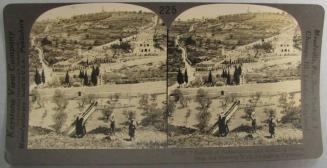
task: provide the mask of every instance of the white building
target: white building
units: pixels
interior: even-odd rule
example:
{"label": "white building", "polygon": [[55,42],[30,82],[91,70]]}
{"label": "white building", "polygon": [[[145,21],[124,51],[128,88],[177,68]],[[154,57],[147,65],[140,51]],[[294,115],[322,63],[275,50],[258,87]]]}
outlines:
{"label": "white building", "polygon": [[133,54],[137,56],[157,56],[159,51],[158,49],[154,47],[154,37],[153,39],[154,34],[154,30],[144,30],[144,31],[139,33],[136,38],[133,49]]}
{"label": "white building", "polygon": [[294,43],[293,38],[293,34],[291,33],[284,33],[280,35],[279,36],[273,44],[274,46],[274,52],[276,56],[290,56],[295,54]]}

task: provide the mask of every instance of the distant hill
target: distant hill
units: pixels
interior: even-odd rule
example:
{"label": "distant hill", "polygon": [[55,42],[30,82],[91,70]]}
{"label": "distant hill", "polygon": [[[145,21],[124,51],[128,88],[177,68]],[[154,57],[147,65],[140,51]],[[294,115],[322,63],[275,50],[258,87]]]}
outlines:
{"label": "distant hill", "polygon": [[[152,26],[153,22],[154,13],[144,12],[102,12],[90,14],[77,15],[70,18],[64,19],[40,21],[35,23],[31,31],[31,36],[35,38],[35,44],[41,44],[41,48],[43,49],[46,60],[52,65],[60,61],[64,61],[78,54],[77,49],[89,50],[96,46],[99,46],[121,38],[125,38],[138,33],[142,27]],[[36,61],[31,60],[31,63]],[[36,56],[32,57],[33,58],[37,58]]]}
{"label": "distant hill", "polygon": [[[246,44],[265,38],[273,36],[279,33],[282,29],[295,23],[293,19],[290,15],[283,13],[245,13],[242,14],[225,15],[210,19],[195,20],[185,21],[176,21],[172,24],[171,31],[170,31],[172,35],[177,34],[184,34],[187,36],[192,36],[200,40],[207,41],[208,39],[215,42],[215,40],[228,48],[234,45],[242,45]],[[190,29],[191,25],[194,28]]]}

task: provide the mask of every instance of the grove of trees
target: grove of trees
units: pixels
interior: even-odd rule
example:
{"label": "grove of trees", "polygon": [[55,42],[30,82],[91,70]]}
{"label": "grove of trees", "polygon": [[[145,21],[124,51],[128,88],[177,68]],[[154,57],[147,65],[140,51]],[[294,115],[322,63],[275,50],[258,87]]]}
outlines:
{"label": "grove of trees", "polygon": [[140,108],[144,110],[143,111],[141,115],[145,117],[141,120],[141,125],[144,126],[152,126],[159,130],[165,130],[166,126],[165,109],[166,111],[165,107],[161,108],[162,107],[158,107],[156,95],[154,95],[142,94],[139,101]]}
{"label": "grove of trees", "polygon": [[239,85],[241,81],[242,69],[241,65],[237,66],[235,64],[234,69],[233,77],[231,73],[230,74],[230,69],[228,68],[223,69],[223,71],[221,75],[221,77],[225,79],[227,85]]}
{"label": "grove of trees", "polygon": [[78,76],[81,80],[84,86],[90,86],[90,85],[94,86],[98,85],[98,78],[100,74],[100,71],[99,66],[95,67],[93,65],[92,69],[90,79],[88,74],[87,71],[80,70],[80,72]]}
{"label": "grove of trees", "polygon": [[[222,69],[222,75],[221,73],[220,77],[224,79],[219,83],[216,78],[215,78],[215,80],[211,70],[209,70],[208,75],[209,76],[204,76],[204,79],[199,83],[193,80],[192,85],[196,85],[196,83],[198,83],[198,85],[205,85],[210,87],[215,85],[215,84],[219,85],[221,82],[222,84],[224,83],[227,85],[240,85],[241,83],[242,69],[242,65],[236,65],[235,64],[233,73],[231,73],[231,69],[229,65],[227,68]],[[184,83],[188,84],[189,83],[187,69],[185,69],[184,74],[182,72],[180,68],[179,67],[177,74],[176,80],[180,88]],[[219,77],[219,74],[215,77]]]}

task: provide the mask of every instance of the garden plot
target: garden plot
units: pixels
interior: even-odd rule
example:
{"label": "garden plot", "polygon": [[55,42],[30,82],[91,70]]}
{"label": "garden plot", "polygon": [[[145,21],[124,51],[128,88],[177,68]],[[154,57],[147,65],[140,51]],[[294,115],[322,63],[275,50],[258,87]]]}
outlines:
{"label": "garden plot", "polygon": [[[78,96],[77,91],[72,91],[71,88],[67,90],[63,88],[59,90],[61,96],[59,100],[67,100],[65,101],[54,101],[54,94],[58,94],[58,89],[46,89],[42,88],[38,89],[39,96],[35,99],[31,97],[31,102],[29,120],[29,148],[43,148],[36,142],[41,141],[47,141],[50,143],[43,143],[44,147],[55,148],[75,149],[75,145],[82,145],[78,148],[93,148],[93,146],[89,146],[92,140],[100,144],[93,144],[98,148],[145,148],[149,147],[160,148],[166,143],[166,133],[156,127],[164,122],[159,120],[163,118],[164,103],[166,99],[164,92],[165,87],[158,88],[153,92],[148,92],[144,89],[141,89],[146,92],[133,92],[133,85],[119,85],[110,92],[103,92],[99,91],[95,92],[91,89],[98,89],[100,88],[91,87],[89,92],[83,92],[83,96]],[[85,125],[86,129],[86,136],[80,139],[77,139],[65,134],[72,125],[78,115],[84,112],[93,101],[98,102],[94,112],[88,119]],[[144,111],[144,107],[141,107],[140,100],[144,95],[148,95],[146,102],[147,106],[153,106],[157,111],[160,116],[155,116],[154,121],[149,123],[144,123],[144,118],[149,117]],[[137,127],[136,134],[136,140],[132,141],[128,141],[128,118],[130,112],[133,112]],[[116,126],[116,134],[108,136],[110,128],[110,122],[106,119],[107,109],[115,116]],[[47,146],[48,144],[55,143],[55,140],[61,140],[60,145]],[[58,114],[64,115],[58,120]],[[125,88],[124,92],[116,89],[122,90]],[[152,88],[148,86],[150,90]],[[104,88],[99,86],[97,87]]]}
{"label": "garden plot", "polygon": [[[298,89],[291,92],[284,92],[281,90],[278,92],[271,87],[269,92],[268,90],[259,92],[257,89],[251,93],[252,92],[225,92],[224,96],[220,95],[220,91],[219,87],[210,88],[201,88],[206,91],[211,102],[210,106],[207,110],[210,116],[207,122],[207,127],[208,129],[218,121],[219,114],[227,111],[229,106],[226,103],[230,105],[233,99],[241,101],[238,109],[234,114],[228,123],[230,134],[225,138],[207,134],[202,135],[198,124],[200,123],[199,114],[201,110],[199,102],[196,101],[197,94],[195,89],[185,88],[181,90],[183,98],[176,103],[176,108],[169,120],[170,125],[185,130],[189,129],[194,131],[181,133],[173,129],[169,132],[170,137],[168,138],[170,146],[181,145],[184,147],[193,147],[194,143],[200,143],[197,145],[212,146],[236,146],[264,144],[273,144],[278,145],[286,143],[290,143],[293,144],[292,139],[296,143],[300,143],[303,137],[301,129],[301,113],[300,109],[301,105],[301,93]],[[269,136],[267,119],[272,113],[278,122],[278,125],[275,139],[270,139]],[[255,134],[251,134],[251,122],[249,115],[253,112],[255,112],[257,127],[257,131]],[[254,98],[256,94],[259,94],[260,96],[256,103],[252,104]],[[248,137],[250,135],[250,139],[243,143],[237,144]],[[232,143],[226,139],[233,139],[234,143]],[[249,107],[253,107],[253,111],[249,111]],[[214,89],[218,90],[215,92],[210,92]],[[256,137],[251,140],[252,136]],[[185,98],[187,103],[184,102]],[[206,143],[208,139],[208,144]]]}

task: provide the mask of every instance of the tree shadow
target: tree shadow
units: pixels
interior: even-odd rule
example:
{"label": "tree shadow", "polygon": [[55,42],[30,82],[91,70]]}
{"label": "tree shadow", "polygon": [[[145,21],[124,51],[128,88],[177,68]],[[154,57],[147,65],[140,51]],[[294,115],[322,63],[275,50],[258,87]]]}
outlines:
{"label": "tree shadow", "polygon": [[232,130],[232,132],[239,132],[237,133],[242,132],[250,133],[252,131],[252,127],[248,125],[243,125],[242,123],[242,125]]}
{"label": "tree shadow", "polygon": [[33,135],[46,135],[51,133],[54,132],[54,131],[50,129],[37,126],[30,126],[29,129],[29,133]]}
{"label": "tree shadow", "polygon": [[111,134],[112,133],[110,128],[104,127],[100,127],[102,126],[98,127],[88,132],[90,134]]}
{"label": "tree shadow", "polygon": [[169,133],[172,133],[176,135],[185,135],[192,134],[197,131],[196,130],[196,129],[183,126],[179,126],[169,125],[168,127]]}

